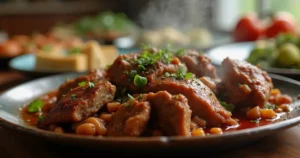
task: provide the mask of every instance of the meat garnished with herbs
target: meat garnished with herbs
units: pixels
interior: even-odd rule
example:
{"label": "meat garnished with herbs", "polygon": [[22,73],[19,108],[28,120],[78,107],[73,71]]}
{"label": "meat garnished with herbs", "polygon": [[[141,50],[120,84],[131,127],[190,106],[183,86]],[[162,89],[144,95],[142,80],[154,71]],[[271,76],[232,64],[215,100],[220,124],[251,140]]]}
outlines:
{"label": "meat garnished with herbs", "polygon": [[78,77],[74,79],[70,79],[68,80],[59,87],[57,95],[57,100],[59,101],[62,97],[62,96],[66,94],[73,88],[79,87],[78,86],[78,84],[86,82],[92,82],[92,83],[103,80],[106,80],[105,77],[106,72],[105,72],[101,70],[94,70],[90,72],[89,73],[89,74],[81,76]]}
{"label": "meat garnished with herbs", "polygon": [[216,97],[212,91],[198,79],[194,78],[192,79],[178,80],[175,78],[166,78],[162,77],[157,79],[156,81],[149,84],[145,91],[150,92],[155,92],[159,91],[164,90],[174,95],[178,94],[182,94],[188,99],[188,103],[192,111],[192,116],[198,116],[206,121],[207,126],[218,126],[224,124],[235,124],[235,122],[232,123],[231,112],[227,110],[221,105]]}
{"label": "meat garnished with herbs", "polygon": [[189,72],[193,73],[194,74],[199,77],[206,76],[207,76],[214,79],[214,78],[218,78],[216,71],[216,68],[211,64],[211,60],[205,55],[203,54],[199,54],[198,52],[189,50],[185,53],[180,52],[180,51],[176,53],[180,61],[184,63],[187,67]]}
{"label": "meat garnished with herbs", "polygon": [[159,129],[163,131],[167,136],[189,136],[190,134],[191,112],[190,107],[189,107],[187,98],[180,94],[178,95],[172,95],[166,91],[160,91],[156,93],[154,93],[150,92],[147,96],[146,98],[150,103],[153,110],[153,120],[157,125]]}
{"label": "meat garnished with herbs", "polygon": [[135,100],[133,99],[120,105],[116,113],[113,114],[112,119],[108,127],[108,136],[140,136],[145,130],[147,126],[148,122],[150,118],[151,107],[149,102],[145,101],[141,101]]}
{"label": "meat garnished with herbs", "polygon": [[222,99],[228,103],[234,104],[238,107],[243,106],[255,106],[264,107],[268,100],[270,95],[270,93],[273,87],[272,81],[266,72],[244,61],[233,60],[226,58],[222,63],[222,69],[223,73],[221,87],[222,85],[220,96],[221,94]]}
{"label": "meat garnished with herbs", "polygon": [[281,93],[279,89],[273,89],[272,80],[267,73],[255,66],[243,61],[232,60],[228,58],[222,62],[222,78],[217,76],[215,67],[211,63],[208,57],[193,51],[181,49],[177,50],[149,48],[145,48],[140,52],[121,55],[105,70],[95,70],[89,73],[67,81],[60,86],[56,91],[43,96],[37,99],[24,108],[21,116],[31,125],[58,133],[74,133],[80,135],[116,137],[138,137],[161,136],[203,136],[211,134],[220,134],[234,130],[244,129],[246,124],[248,128],[267,124],[279,118],[283,112],[288,112],[293,99],[289,96]]}
{"label": "meat garnished with herbs", "polygon": [[85,85],[81,85],[77,87],[72,89],[65,95],[59,100],[57,104],[43,120],[39,122],[39,127],[45,127],[46,125],[60,123],[68,123],[72,122],[81,121],[87,118],[91,115],[96,113],[106,104],[113,101],[114,94],[116,90],[116,87],[110,83],[106,81],[100,81],[95,84],[88,81]]}

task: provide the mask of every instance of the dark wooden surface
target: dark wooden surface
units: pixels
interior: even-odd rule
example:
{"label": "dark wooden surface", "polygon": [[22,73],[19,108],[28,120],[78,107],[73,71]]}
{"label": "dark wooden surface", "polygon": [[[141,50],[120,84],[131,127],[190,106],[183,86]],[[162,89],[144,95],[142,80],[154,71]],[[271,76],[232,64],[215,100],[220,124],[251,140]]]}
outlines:
{"label": "dark wooden surface", "polygon": [[[100,157],[104,155],[113,155],[124,158],[125,157],[136,157],[134,156],[143,157],[146,155],[150,156],[156,154],[150,151],[146,154],[138,155],[133,150],[130,154],[126,155],[114,152],[106,153],[104,152],[90,151],[83,149],[78,150],[71,147],[62,146],[59,144],[51,144],[42,140],[37,139],[30,137],[30,138],[23,135],[9,130],[2,127],[0,127],[0,158],[19,158],[44,157],[48,158],[53,157],[84,157],[88,155],[96,154]],[[222,152],[208,153],[204,155],[195,153],[185,153],[172,156],[173,157],[181,156],[182,157],[205,157],[246,158],[300,158],[300,125],[278,132],[252,144],[228,151]],[[0,71],[0,93],[8,89],[17,85],[33,79],[26,76],[17,72]]]}

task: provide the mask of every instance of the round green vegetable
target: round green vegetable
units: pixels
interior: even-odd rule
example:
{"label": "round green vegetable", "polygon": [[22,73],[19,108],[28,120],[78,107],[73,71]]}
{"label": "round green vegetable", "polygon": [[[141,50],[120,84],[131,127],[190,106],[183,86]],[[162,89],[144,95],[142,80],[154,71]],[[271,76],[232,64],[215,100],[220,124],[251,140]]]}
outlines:
{"label": "round green vegetable", "polygon": [[294,65],[300,62],[300,52],[297,46],[293,44],[289,43],[285,43],[287,44],[283,44],[279,49],[279,56],[277,58],[277,64],[284,67],[289,67]]}

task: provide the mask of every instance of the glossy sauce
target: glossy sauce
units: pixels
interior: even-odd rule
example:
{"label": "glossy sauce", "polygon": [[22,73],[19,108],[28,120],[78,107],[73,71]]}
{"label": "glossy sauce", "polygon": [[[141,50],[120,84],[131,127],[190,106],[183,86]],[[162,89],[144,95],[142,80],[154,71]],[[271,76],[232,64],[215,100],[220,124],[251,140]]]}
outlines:
{"label": "glossy sauce", "polygon": [[[51,109],[55,106],[56,98],[57,91],[53,91],[49,93],[40,97],[43,101],[44,105],[42,109],[41,112],[33,113],[28,112],[26,104],[21,110],[21,114],[22,118],[27,124],[32,126],[36,126],[40,116],[41,115],[45,116],[46,114],[50,112]],[[253,128],[270,124],[281,121],[281,116],[285,114],[285,112],[281,112],[283,113],[276,113],[277,117],[273,119],[262,119],[258,121],[253,121],[248,119],[244,116],[240,115],[233,115],[233,117],[231,118],[238,119],[239,124],[234,126],[232,126],[222,127],[223,132],[227,132],[244,129]],[[209,133],[209,128],[204,128],[205,133]]]}

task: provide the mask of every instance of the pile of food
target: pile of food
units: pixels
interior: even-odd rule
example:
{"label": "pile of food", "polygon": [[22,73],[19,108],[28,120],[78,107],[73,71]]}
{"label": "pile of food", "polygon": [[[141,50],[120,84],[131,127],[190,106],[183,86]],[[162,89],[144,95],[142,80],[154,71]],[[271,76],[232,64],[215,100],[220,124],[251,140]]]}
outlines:
{"label": "pile of food", "polygon": [[106,65],[111,64],[114,60],[117,57],[118,53],[115,47],[107,45],[108,46],[101,46],[98,42],[93,40],[90,40],[85,42],[79,43],[75,46],[69,47],[62,47],[61,45],[53,44],[47,44],[41,49],[36,50],[35,57],[36,61],[35,62],[35,70],[46,72],[48,71],[61,72],[71,71],[72,72],[76,71],[77,72],[84,72],[97,69],[102,69],[106,67]]}
{"label": "pile of food", "polygon": [[278,12],[272,13],[272,15],[265,18],[260,19],[257,14],[258,13],[250,13],[246,14],[239,19],[233,31],[233,40],[236,42],[250,41],[254,41],[262,39],[271,39],[282,33],[287,33],[295,36],[299,34],[299,30],[296,17],[289,13],[290,12],[286,12],[280,11],[282,12]]}
{"label": "pile of food", "polygon": [[146,44],[144,43],[150,44],[153,46],[161,48],[164,47],[169,44],[173,46],[173,47],[177,46],[182,47],[205,48],[207,48],[211,46],[213,41],[213,38],[211,34],[207,29],[203,28],[194,28],[187,31],[180,31],[180,30],[170,26],[166,26],[161,28],[149,30],[145,30],[140,32],[137,38],[137,43],[140,44]]}
{"label": "pile of food", "polygon": [[58,89],[48,93],[33,101],[21,110],[21,115],[25,122],[38,128],[55,132],[73,134],[93,136],[122,137],[181,136],[203,136],[213,134],[220,134],[231,131],[260,126],[279,121],[282,114],[291,110],[292,97],[281,93],[279,89],[274,89],[272,81],[268,74],[257,67],[246,62],[226,58],[222,63],[222,76],[218,76],[215,68],[208,57],[195,51],[182,49],[176,50],[148,48],[143,48],[141,52],[123,55],[119,55],[112,64],[105,70],[94,70],[87,74],[67,81],[60,85]]}
{"label": "pile of food", "polygon": [[123,13],[109,12],[101,12],[94,16],[86,16],[72,23],[68,24],[60,24],[54,27],[50,30],[56,34],[61,34],[61,33],[70,35],[71,34],[82,37],[82,38],[87,39],[94,39],[101,40],[105,42],[111,42],[117,38],[123,36],[124,36],[135,33],[135,32],[137,28],[136,24]]}
{"label": "pile of food", "polygon": [[11,37],[2,43],[0,45],[0,57],[8,57],[6,58],[18,56],[24,54],[32,53],[36,53],[37,50],[42,49],[46,49],[51,45],[57,45],[64,48],[68,49],[72,47],[75,47],[82,44],[82,39],[78,37],[74,36],[69,36],[65,38],[56,36],[54,34],[48,33],[43,34],[39,33],[34,33],[36,34],[28,35],[15,35]]}
{"label": "pile of food", "polygon": [[291,34],[285,34],[281,33],[274,38],[276,39],[262,40],[256,41],[255,45],[249,56],[247,57],[247,61],[255,65],[259,65],[263,68],[278,68],[299,69],[300,67],[300,37],[295,36]]}

